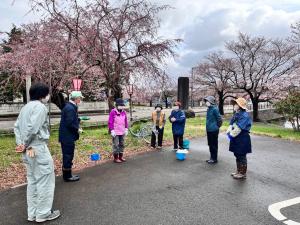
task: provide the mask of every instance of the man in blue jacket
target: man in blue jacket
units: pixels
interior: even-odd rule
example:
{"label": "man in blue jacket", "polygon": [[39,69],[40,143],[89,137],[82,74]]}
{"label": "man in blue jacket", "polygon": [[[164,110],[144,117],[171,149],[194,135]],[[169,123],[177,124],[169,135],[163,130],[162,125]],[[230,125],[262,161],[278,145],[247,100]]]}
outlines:
{"label": "man in blue jacket", "polygon": [[210,159],[206,161],[209,164],[214,164],[218,162],[218,141],[219,129],[222,124],[222,118],[219,112],[219,110],[216,104],[215,98],[213,96],[209,96],[204,99],[205,103],[208,108],[207,110],[206,121],[206,125],[207,137],[210,153]]}
{"label": "man in blue jacket", "polygon": [[73,91],[70,96],[70,101],[66,103],[62,111],[59,132],[59,141],[61,145],[63,157],[63,164],[62,168],[63,176],[64,181],[69,182],[74,182],[80,179],[78,175],[72,175],[72,167],[73,163],[72,162],[74,157],[75,143],[79,138],[80,126],[80,120],[78,117],[78,105],[80,104],[83,97],[80,91]]}
{"label": "man in blue jacket", "polygon": [[186,118],[185,114],[183,110],[181,110],[181,104],[178,100],[175,104],[175,110],[172,110],[171,114],[169,117],[169,119],[172,124],[172,128],[174,143],[174,151],[177,151],[178,149],[178,141],[179,143],[179,149],[183,149],[183,138],[185,126]]}

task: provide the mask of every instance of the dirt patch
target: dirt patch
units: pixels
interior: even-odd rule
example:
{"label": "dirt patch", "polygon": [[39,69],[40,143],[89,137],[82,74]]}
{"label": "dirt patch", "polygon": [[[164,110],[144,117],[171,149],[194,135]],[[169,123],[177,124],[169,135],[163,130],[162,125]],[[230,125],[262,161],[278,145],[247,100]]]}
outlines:
{"label": "dirt patch", "polygon": [[[26,183],[26,171],[25,167],[22,162],[18,164],[13,164],[9,167],[5,169],[0,171],[0,190],[8,189],[9,188]],[[74,162],[73,171],[80,171],[86,168],[101,164],[112,160],[112,153],[105,151],[100,151],[101,160],[95,163],[91,161],[88,157],[80,158],[76,158]],[[142,153],[157,151],[157,150],[149,148],[148,146],[144,146],[137,149],[125,149],[125,157],[130,157],[139,154],[144,154]],[[56,176],[60,176],[62,174],[61,165],[61,160],[54,156],[53,157],[55,168],[55,172]],[[173,142],[168,141],[164,142],[164,147],[170,146]]]}

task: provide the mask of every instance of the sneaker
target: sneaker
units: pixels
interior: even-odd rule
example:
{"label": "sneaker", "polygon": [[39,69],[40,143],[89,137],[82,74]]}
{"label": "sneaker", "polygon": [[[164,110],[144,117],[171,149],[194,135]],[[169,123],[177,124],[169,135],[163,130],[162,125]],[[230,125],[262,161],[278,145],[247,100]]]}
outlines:
{"label": "sneaker", "polygon": [[35,222],[36,220],[36,218],[34,217],[28,217],[27,221],[28,220],[30,222]]}
{"label": "sneaker", "polygon": [[162,149],[162,146],[158,146],[157,149],[160,149],[158,150]]}
{"label": "sneaker", "polygon": [[171,151],[177,152],[178,149],[175,149],[175,148]]}
{"label": "sneaker", "polygon": [[234,180],[235,179],[246,179],[246,175],[244,174],[239,173],[235,175],[233,175]]}
{"label": "sneaker", "polygon": [[215,160],[210,159],[210,160],[205,161],[209,164],[215,164],[219,161]]}
{"label": "sneaker", "polygon": [[37,223],[41,223],[47,221],[49,221],[57,219],[60,215],[60,211],[58,210],[52,210],[50,216],[49,214],[46,218],[40,219],[37,218],[36,221]]}

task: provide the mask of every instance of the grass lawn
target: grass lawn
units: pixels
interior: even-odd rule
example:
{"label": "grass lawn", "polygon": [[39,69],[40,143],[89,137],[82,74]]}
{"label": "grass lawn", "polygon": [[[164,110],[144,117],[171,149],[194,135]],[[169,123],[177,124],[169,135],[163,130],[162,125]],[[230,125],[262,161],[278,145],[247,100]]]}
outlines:
{"label": "grass lawn", "polygon": [[[261,135],[277,138],[280,138],[288,140],[296,141],[300,141],[300,134],[299,132],[295,132],[291,129],[287,129],[281,126],[273,124],[267,123],[254,123],[252,127],[251,132],[252,134]],[[225,121],[222,128],[222,131],[226,131],[227,127],[229,126],[229,122]]]}
{"label": "grass lawn", "polygon": [[[76,168],[80,168],[84,167],[88,164],[91,163],[89,159],[90,155],[96,152],[100,153],[103,159],[109,159],[111,156],[111,137],[108,133],[106,127],[100,127],[98,128],[90,129],[86,128],[80,138],[76,145],[75,164]],[[0,171],[4,170],[13,165],[20,164],[21,162],[21,155],[14,153],[15,141],[13,136],[2,136],[0,143]],[[256,123],[252,129],[252,134],[264,135],[292,140],[300,141],[300,133],[297,133],[289,129],[285,129],[279,126],[270,124]],[[187,120],[185,135],[186,138],[192,138],[204,136],[205,132],[205,120],[202,118],[197,117],[197,118]],[[144,141],[129,135],[126,137],[126,154],[145,151],[149,149],[147,145]],[[51,152],[56,162],[57,166],[61,164],[61,149],[58,141],[58,132],[54,131],[51,135],[50,143],[49,144]],[[164,145],[168,145],[172,144],[172,138],[171,125],[168,121],[165,128],[164,139]],[[229,122],[225,121],[222,128],[222,132],[226,130]]]}
{"label": "grass lawn", "polygon": [[[110,159],[112,149],[111,144],[111,138],[106,127],[100,127],[91,129],[86,128],[81,136],[79,141],[76,143],[75,166],[78,168],[86,166],[90,162],[89,158],[91,154],[96,152],[100,153],[103,159]],[[15,141],[14,136],[2,136],[0,143],[0,171],[6,169],[12,165],[21,163],[21,155],[14,152],[15,145]],[[187,122],[185,136],[189,138],[193,138],[203,136],[205,131],[204,125],[205,121],[203,119],[195,118],[193,119],[188,119]],[[142,140],[130,135],[128,135],[125,142],[126,150],[125,148],[126,153],[142,152],[148,150],[147,144]],[[61,150],[60,145],[58,142],[58,131],[52,131],[49,145],[51,153],[54,157],[58,165],[61,161]],[[171,124],[167,123],[165,128],[164,137],[164,145],[168,145],[172,142],[172,137]],[[138,124],[135,126],[139,126]]]}

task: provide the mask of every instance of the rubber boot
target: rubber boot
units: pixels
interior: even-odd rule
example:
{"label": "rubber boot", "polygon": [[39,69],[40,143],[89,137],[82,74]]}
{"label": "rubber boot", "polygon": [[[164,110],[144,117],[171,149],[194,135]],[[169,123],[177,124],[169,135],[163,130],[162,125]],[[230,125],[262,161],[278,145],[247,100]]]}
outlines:
{"label": "rubber boot", "polygon": [[114,163],[122,163],[122,162],[119,158],[119,153],[115,153],[113,154],[114,158]]}
{"label": "rubber boot", "polygon": [[247,167],[247,165],[241,165],[243,164],[239,165],[239,173],[233,176],[234,179],[246,179]]}
{"label": "rubber boot", "polygon": [[123,162],[126,162],[126,160],[127,159],[123,158],[123,153],[119,153],[119,160]]}
{"label": "rubber boot", "polygon": [[237,166],[236,171],[236,172],[231,173],[231,176],[237,175],[239,172],[239,163],[236,163],[236,168]]}

